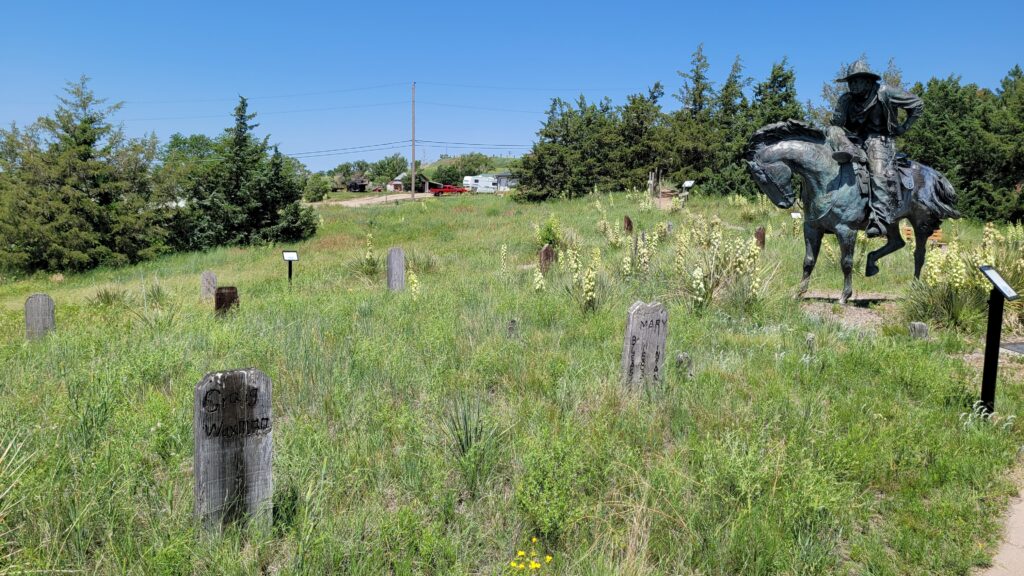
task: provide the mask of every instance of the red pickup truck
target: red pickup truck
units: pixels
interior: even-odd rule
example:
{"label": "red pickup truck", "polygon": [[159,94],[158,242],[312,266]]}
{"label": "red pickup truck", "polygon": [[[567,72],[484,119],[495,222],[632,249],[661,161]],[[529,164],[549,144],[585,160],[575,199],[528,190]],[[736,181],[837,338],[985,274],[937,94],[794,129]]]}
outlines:
{"label": "red pickup truck", "polygon": [[444,194],[459,194],[468,192],[468,189],[451,185],[444,185],[434,188],[430,188],[431,193],[435,196],[440,196]]}

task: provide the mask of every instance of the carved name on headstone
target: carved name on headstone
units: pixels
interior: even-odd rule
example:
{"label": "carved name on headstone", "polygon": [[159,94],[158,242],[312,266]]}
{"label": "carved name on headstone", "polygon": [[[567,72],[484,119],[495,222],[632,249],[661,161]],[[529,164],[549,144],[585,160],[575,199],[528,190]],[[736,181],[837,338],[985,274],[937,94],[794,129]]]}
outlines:
{"label": "carved name on headstone", "polygon": [[55,329],[55,302],[46,294],[39,293],[31,295],[25,302],[25,311],[26,338],[31,339],[41,338],[51,331]]}
{"label": "carved name on headstone", "polygon": [[766,242],[766,232],[765,227],[761,226],[756,229],[754,236],[759,249],[764,250]]}
{"label": "carved name on headstone", "polygon": [[637,300],[628,310],[622,358],[622,378],[625,385],[632,386],[648,382],[660,382],[663,378],[663,368],[668,327],[668,310],[660,303],[646,304]]}
{"label": "carved name on headstone", "polygon": [[217,287],[217,278],[214,272],[210,271],[205,271],[201,274],[200,283],[200,292],[201,300],[206,301],[214,297]]}
{"label": "carved name on headstone", "polygon": [[194,393],[194,428],[195,516],[206,529],[219,531],[224,525],[235,522],[254,522],[269,526],[272,518],[272,432],[273,426],[271,406],[272,381],[258,369],[246,369],[209,373],[196,385]]}
{"label": "carved name on headstone", "polygon": [[539,261],[540,271],[543,273],[547,273],[555,259],[555,252],[553,248],[550,244],[545,244],[539,252]]}
{"label": "carved name on headstone", "polygon": [[222,315],[228,312],[232,308],[237,308],[239,305],[239,297],[237,287],[218,287],[215,292],[215,314]]}
{"label": "carved name on headstone", "polygon": [[403,249],[399,247],[394,247],[389,249],[387,260],[387,286],[390,291],[402,291],[405,287],[405,257]]}

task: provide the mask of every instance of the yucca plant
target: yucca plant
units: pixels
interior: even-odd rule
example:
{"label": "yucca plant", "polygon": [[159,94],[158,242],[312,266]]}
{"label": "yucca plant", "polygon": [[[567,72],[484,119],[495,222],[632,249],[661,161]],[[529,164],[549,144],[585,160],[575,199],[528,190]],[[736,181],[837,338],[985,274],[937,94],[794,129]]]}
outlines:
{"label": "yucca plant", "polygon": [[484,417],[479,400],[460,396],[455,398],[444,411],[442,426],[447,437],[446,448],[452,456],[463,479],[470,497],[474,497],[493,469],[497,459],[498,442],[502,434]]}

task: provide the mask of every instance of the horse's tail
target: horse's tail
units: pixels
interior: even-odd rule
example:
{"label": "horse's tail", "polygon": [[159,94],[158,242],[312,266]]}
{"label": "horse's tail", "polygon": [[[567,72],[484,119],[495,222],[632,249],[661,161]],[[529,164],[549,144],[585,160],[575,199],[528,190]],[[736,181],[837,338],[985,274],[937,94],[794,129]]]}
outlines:
{"label": "horse's tail", "polygon": [[960,218],[961,214],[956,210],[955,205],[957,197],[956,192],[952,185],[943,174],[932,168],[919,164],[921,180],[921,185],[918,190],[917,197],[917,202],[927,209],[933,219],[940,220],[950,218]]}

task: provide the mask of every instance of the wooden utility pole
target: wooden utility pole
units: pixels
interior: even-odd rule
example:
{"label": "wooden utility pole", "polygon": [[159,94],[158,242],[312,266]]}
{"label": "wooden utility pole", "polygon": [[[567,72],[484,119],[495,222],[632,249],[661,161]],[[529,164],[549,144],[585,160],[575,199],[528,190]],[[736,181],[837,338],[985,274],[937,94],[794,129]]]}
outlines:
{"label": "wooden utility pole", "polygon": [[413,81],[412,86],[412,144],[411,153],[412,157],[411,180],[411,199],[414,199],[416,183],[416,157],[415,150],[416,152],[415,143],[415,91],[416,85]]}

